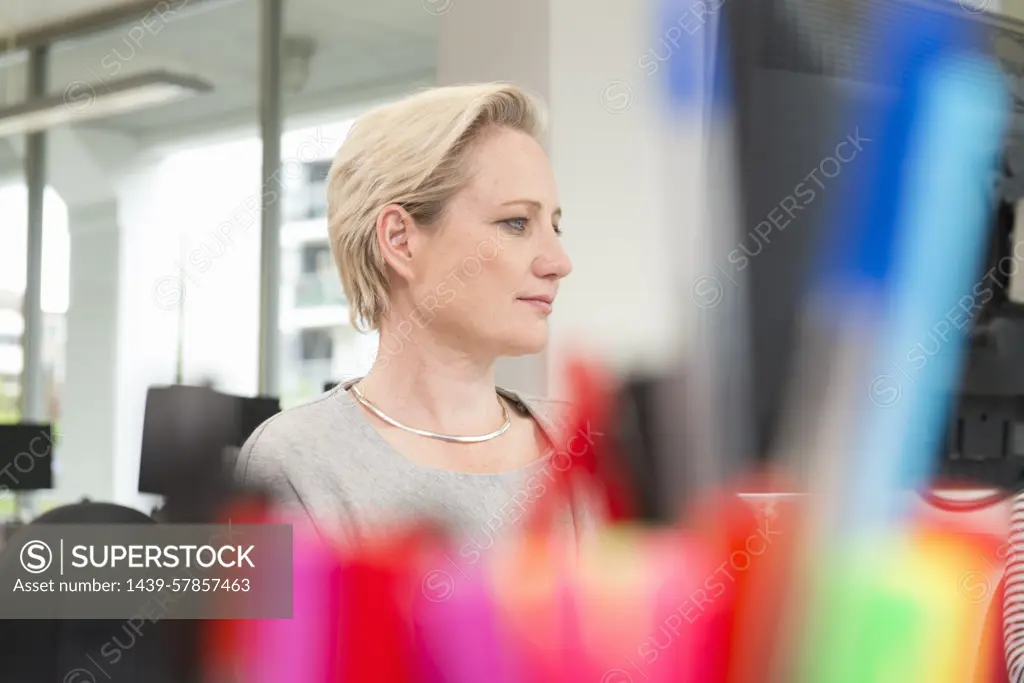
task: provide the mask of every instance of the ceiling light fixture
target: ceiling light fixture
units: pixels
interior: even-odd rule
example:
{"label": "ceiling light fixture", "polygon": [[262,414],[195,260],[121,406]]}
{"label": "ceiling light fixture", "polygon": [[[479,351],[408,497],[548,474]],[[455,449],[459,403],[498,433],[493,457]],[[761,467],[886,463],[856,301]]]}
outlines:
{"label": "ceiling light fixture", "polygon": [[152,71],[104,83],[91,83],[76,81],[67,86],[62,93],[38,98],[0,110],[0,138],[36,132],[64,124],[96,119],[143,109],[211,91],[213,86],[203,79],[160,71]]}

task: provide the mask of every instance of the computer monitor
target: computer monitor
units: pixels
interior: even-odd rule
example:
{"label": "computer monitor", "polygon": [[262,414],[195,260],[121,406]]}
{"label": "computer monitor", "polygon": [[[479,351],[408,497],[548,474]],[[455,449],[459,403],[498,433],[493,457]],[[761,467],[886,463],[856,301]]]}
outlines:
{"label": "computer monitor", "polygon": [[281,410],[279,399],[265,396],[243,397],[224,394],[205,387],[175,385],[151,388],[148,393],[143,431],[139,480],[139,492],[167,495],[171,489],[198,477],[210,481],[224,474],[223,467],[234,459],[226,456],[227,449],[240,448],[263,423]]}
{"label": "computer monitor", "polygon": [[[747,283],[744,320],[752,343],[747,351],[750,391],[731,401],[753,417],[754,451],[763,459],[774,452],[788,385],[798,359],[799,316],[825,228],[852,198],[844,187],[850,168],[857,163],[858,140],[871,139],[873,132],[855,114],[895,95],[894,78],[866,75],[864,59],[876,48],[880,25],[898,26],[925,11],[941,12],[962,21],[981,52],[987,52],[993,30],[982,16],[965,12],[955,3],[903,2],[823,3],[812,0],[766,0],[755,3],[724,3],[721,10],[729,20],[722,23],[728,51],[717,56],[733,66],[726,72],[733,92],[739,184],[739,234],[715,256],[722,269],[741,271],[736,279]],[[1024,395],[1024,351],[1010,351],[1007,343],[1005,353],[1020,354],[1013,373],[992,372],[992,358],[980,363],[976,348],[969,353],[965,386],[982,395],[995,388],[996,377],[1017,379],[1014,389],[1004,386],[1000,393]],[[991,180],[979,177],[979,192]],[[985,370],[991,379],[981,382]]]}
{"label": "computer monitor", "polygon": [[44,490],[53,489],[53,448],[52,428],[50,424],[24,422],[12,425],[0,425],[0,490],[25,491]]}
{"label": "computer monitor", "polygon": [[186,488],[217,481],[224,475],[225,449],[239,444],[244,407],[238,397],[226,395],[204,387],[174,385],[150,388],[147,395],[139,473],[139,492],[169,496]]}
{"label": "computer monitor", "polygon": [[241,447],[262,424],[281,411],[279,398],[259,396],[250,398],[240,398],[241,404],[241,420],[239,433],[235,445]]}

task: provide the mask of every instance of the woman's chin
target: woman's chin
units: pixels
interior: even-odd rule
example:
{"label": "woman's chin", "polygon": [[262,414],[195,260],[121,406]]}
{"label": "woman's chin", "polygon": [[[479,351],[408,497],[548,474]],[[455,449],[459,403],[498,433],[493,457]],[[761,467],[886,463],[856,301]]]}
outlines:
{"label": "woman's chin", "polygon": [[533,334],[526,334],[522,332],[517,333],[514,337],[505,339],[503,345],[504,351],[501,355],[514,357],[519,356],[538,354],[546,348],[548,341],[548,332],[545,324],[543,331],[542,329]]}

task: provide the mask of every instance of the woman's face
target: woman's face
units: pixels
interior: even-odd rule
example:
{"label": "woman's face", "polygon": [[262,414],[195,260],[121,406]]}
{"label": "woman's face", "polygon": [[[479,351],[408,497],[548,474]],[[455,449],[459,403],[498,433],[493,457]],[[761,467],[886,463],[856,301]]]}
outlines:
{"label": "woman's face", "polygon": [[471,179],[467,187],[453,198],[438,225],[426,230],[412,229],[409,233],[409,294],[413,296],[410,334],[417,335],[416,328],[430,327],[433,334],[441,335],[452,344],[483,355],[512,356],[540,352],[548,341],[547,319],[556,303],[559,281],[570,273],[572,266],[559,239],[560,208],[552,170],[543,149],[528,134],[506,129],[496,129],[478,141],[470,155]]}

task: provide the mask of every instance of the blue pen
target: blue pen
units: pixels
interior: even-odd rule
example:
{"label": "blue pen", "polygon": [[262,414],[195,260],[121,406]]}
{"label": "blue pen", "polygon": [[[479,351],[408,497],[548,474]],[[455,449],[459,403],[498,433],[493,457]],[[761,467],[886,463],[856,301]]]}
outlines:
{"label": "blue pen", "polygon": [[862,534],[880,530],[899,520],[908,492],[926,484],[931,473],[956,382],[967,330],[946,330],[932,356],[912,353],[957,306],[976,280],[986,239],[989,196],[980,180],[989,174],[1005,129],[1008,104],[999,70],[986,59],[966,52],[942,57],[924,74],[920,116],[916,123],[913,145],[903,170],[908,178],[899,213],[900,236],[894,285],[882,343],[866,388],[868,405],[864,428],[855,455],[849,519],[850,529]]}
{"label": "blue pen", "polygon": [[[982,33],[978,24],[924,7],[883,7],[876,8],[872,21],[880,46],[871,56],[865,80],[884,85],[891,95],[868,102],[856,116],[869,121],[872,141],[853,171],[862,173],[846,200],[845,228],[853,232],[887,231],[894,237],[883,251],[863,240],[865,263],[875,257],[887,273],[875,304],[881,304],[879,327],[872,335],[872,363],[866,370],[856,410],[856,440],[842,449],[841,530],[851,533],[867,532],[892,519],[907,488],[921,485],[929,470],[928,439],[937,438],[939,426],[932,412],[946,402],[930,403],[935,392],[946,391],[959,356],[959,344],[953,341],[918,378],[906,375],[900,362],[917,342],[927,338],[929,327],[937,323],[969,286],[984,239],[985,198],[976,179],[986,176],[1002,133],[1005,106],[999,76],[977,54]],[[893,11],[901,13],[900,21],[893,21]]]}
{"label": "blue pen", "polygon": [[[904,405],[902,417],[882,416],[867,397],[880,362],[922,328],[921,316],[930,317],[963,281],[963,271],[970,272],[980,236],[974,223],[985,214],[958,192],[981,176],[978,162],[999,142],[998,122],[984,115],[999,109],[999,96],[984,65],[968,66],[977,31],[969,24],[926,8],[900,7],[904,21],[892,22],[889,6],[877,9],[876,48],[870,55],[865,81],[886,86],[885,96],[861,100],[849,123],[867,143],[840,180],[843,192],[824,245],[808,317],[829,360],[822,369],[820,357],[809,353],[807,374],[821,374],[826,393],[799,395],[792,426],[784,447],[805,462],[809,460],[812,490],[818,494],[809,513],[806,543],[793,585],[811,594],[821,587],[828,562],[854,533],[876,529],[880,500],[895,500],[895,480],[906,481],[908,472],[920,471],[927,438],[909,438],[898,430],[914,422],[917,436],[937,431],[938,403],[916,397]],[[819,626],[813,604],[793,611],[813,620],[799,630],[811,636]],[[936,362],[929,376],[940,385],[950,368]],[[969,265],[943,274],[943,262],[962,257]],[[968,86],[961,75],[971,67],[978,79]],[[947,231],[954,221],[953,235],[934,236],[937,230]],[[794,673],[783,669],[777,680],[785,680]],[[968,121],[980,130],[963,133]],[[951,100],[969,99],[950,109]],[[967,55],[967,62],[949,61]]]}

